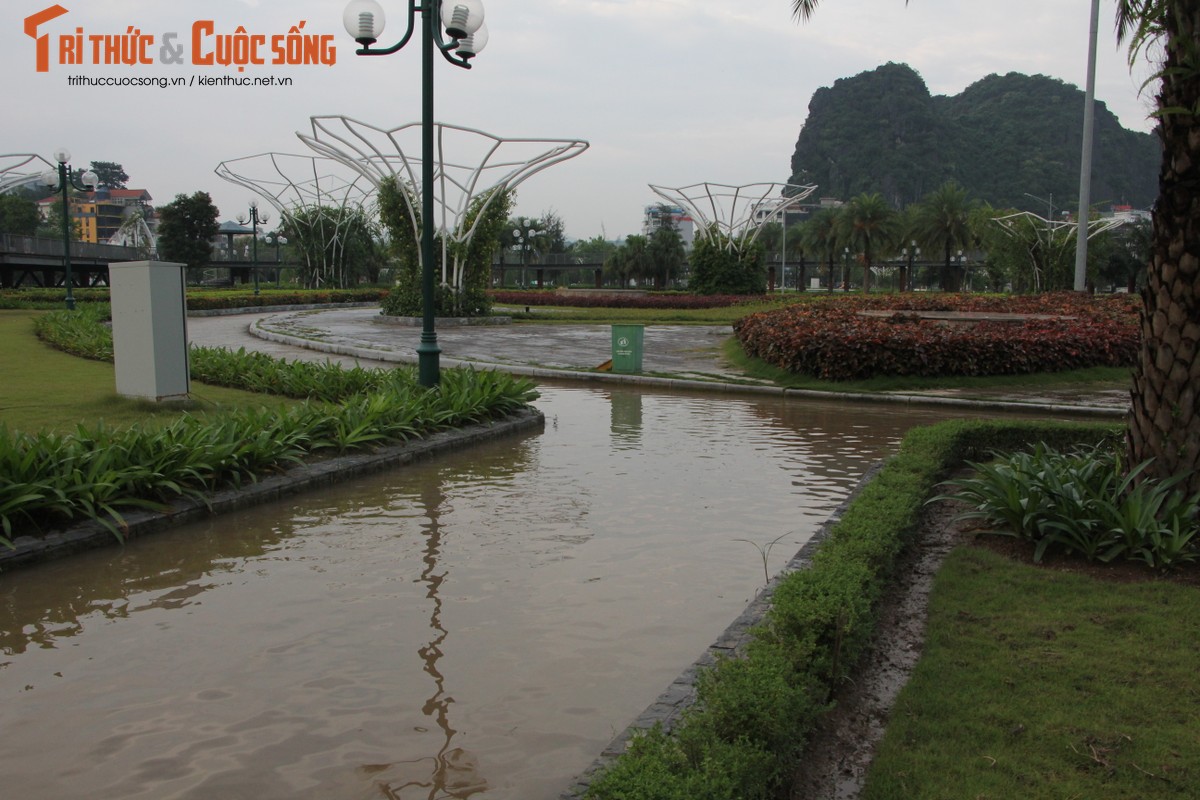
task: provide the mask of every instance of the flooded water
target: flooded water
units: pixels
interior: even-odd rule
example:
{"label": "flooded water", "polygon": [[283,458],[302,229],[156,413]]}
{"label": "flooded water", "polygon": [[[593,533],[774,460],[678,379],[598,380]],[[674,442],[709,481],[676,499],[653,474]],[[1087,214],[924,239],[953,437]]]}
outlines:
{"label": "flooded water", "polygon": [[599,751],[711,643],[765,582],[760,550],[777,537],[767,569],[775,573],[813,533],[872,463],[892,452],[908,427],[946,418],[946,412],[735,397],[689,396],[615,389],[543,387],[544,431],[491,443],[326,491],[223,517],[114,548],[0,576],[0,796],[33,800],[73,800],[451,798],[546,800],[556,797]]}

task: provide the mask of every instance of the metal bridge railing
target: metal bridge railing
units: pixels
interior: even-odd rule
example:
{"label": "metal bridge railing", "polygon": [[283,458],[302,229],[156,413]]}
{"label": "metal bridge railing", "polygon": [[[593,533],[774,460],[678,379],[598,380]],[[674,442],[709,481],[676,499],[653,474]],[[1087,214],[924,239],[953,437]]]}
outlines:
{"label": "metal bridge railing", "polygon": [[[0,253],[14,253],[28,255],[63,257],[63,239],[24,236],[9,234],[0,234]],[[73,257],[112,261],[122,261],[139,260],[143,258],[138,249],[124,246],[73,241],[71,245],[71,253]]]}

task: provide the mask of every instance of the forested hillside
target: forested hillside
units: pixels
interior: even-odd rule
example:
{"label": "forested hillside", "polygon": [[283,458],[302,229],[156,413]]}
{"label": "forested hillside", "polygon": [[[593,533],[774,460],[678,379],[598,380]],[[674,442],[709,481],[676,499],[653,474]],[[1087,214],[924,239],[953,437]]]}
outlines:
{"label": "forested hillside", "polygon": [[[931,96],[922,78],[907,65],[891,63],[815,91],[791,161],[791,183],[818,184],[818,196],[846,199],[863,192],[879,192],[897,208],[916,201],[952,178],[973,196],[997,206],[1026,208],[1045,214],[1048,207],[1030,199],[1025,193],[1053,201],[1056,215],[1065,209],[1076,210],[1078,193],[1084,95],[1079,89],[1054,78],[1016,74],[986,76],[955,96]],[[1125,129],[1102,102],[1096,103],[1092,198],[1095,205],[1125,204],[1147,208],[1156,196],[1160,150],[1155,136]]]}

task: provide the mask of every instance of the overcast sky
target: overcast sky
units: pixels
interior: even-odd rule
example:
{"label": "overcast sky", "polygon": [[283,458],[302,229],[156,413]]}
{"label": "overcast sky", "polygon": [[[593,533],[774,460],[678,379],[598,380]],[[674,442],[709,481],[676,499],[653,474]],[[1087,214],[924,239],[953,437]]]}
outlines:
{"label": "overcast sky", "polygon": [[[810,23],[795,22],[787,0],[484,0],[490,42],[468,71],[436,59],[437,120],[509,137],[585,139],[591,147],[581,155],[533,176],[518,189],[517,212],[531,217],[552,210],[564,220],[568,237],[617,237],[639,232],[643,207],[659,200],[646,185],[682,186],[706,181],[739,184],[788,180],[793,149],[814,90],[891,61],[916,68],[934,94],[955,94],[989,73],[1045,74],[1081,87],[1085,84],[1090,2],[1081,0],[902,0],[825,0]],[[0,154],[34,152],[50,160],[56,147],[67,146],[77,166],[93,160],[118,161],[130,176],[130,188],[146,188],[160,205],[181,193],[208,191],[226,220],[245,210],[251,192],[213,174],[219,162],[264,152],[311,153],[296,136],[314,115],[340,114],[385,128],[420,120],[420,53],[416,41],[394,56],[359,58],[342,26],[342,0],[59,0],[68,12],[41,24],[37,35],[49,35],[49,69],[37,72],[37,41],[24,33],[25,19],[56,4],[51,0],[4,0],[0,14]],[[208,20],[217,35],[244,31],[265,36],[267,62],[272,38],[304,22],[303,34],[334,35],[337,49],[333,64],[193,65],[191,39],[194,22]],[[1101,1],[1096,95],[1128,128],[1150,130],[1151,93],[1138,91],[1151,69],[1143,62],[1131,68],[1115,42],[1113,0]],[[71,85],[70,77],[103,78],[289,78],[292,86],[254,87],[221,86],[133,87]],[[131,30],[154,37],[149,64],[95,64],[88,36],[126,34]],[[83,27],[83,64],[60,65],[60,36],[73,34]],[[399,37],[405,3],[381,0],[390,21],[380,43]],[[162,63],[163,35],[173,31],[184,48],[183,63]],[[212,52],[216,39],[204,36],[201,50]]]}

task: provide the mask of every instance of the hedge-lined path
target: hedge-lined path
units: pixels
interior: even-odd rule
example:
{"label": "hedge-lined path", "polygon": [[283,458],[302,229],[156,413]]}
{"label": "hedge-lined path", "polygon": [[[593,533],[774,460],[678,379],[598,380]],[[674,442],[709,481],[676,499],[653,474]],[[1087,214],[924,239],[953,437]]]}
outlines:
{"label": "hedge-lined path", "polygon": [[[611,326],[588,324],[511,325],[439,327],[437,332],[443,366],[467,363],[545,379],[612,380],[710,390],[784,391],[743,377],[721,354],[722,343],[733,334],[730,326],[650,325],[645,328],[643,371],[652,375],[619,375],[593,370],[611,355]],[[367,362],[413,363],[421,328],[381,323],[377,308],[330,309],[188,317],[189,337],[194,344],[266,351],[281,358],[331,359],[342,363]],[[1026,391],[1018,386],[997,390],[929,389],[855,396],[846,399],[928,403],[971,404],[1000,409],[1038,408],[1057,413],[1083,412],[1113,417],[1125,414],[1129,403],[1129,390],[1066,389]],[[792,395],[825,394],[787,390]]]}

